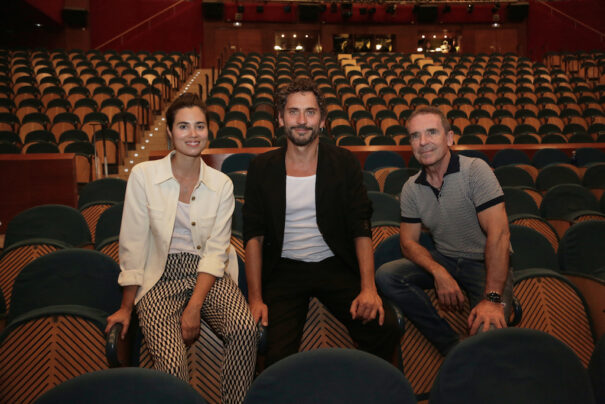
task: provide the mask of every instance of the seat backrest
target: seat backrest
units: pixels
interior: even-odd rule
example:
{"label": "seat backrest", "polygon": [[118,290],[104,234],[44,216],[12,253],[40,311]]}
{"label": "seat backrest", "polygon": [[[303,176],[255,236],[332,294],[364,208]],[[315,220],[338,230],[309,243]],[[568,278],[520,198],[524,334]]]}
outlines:
{"label": "seat backrest", "polygon": [[532,158],[532,164],[539,169],[543,168],[549,164],[556,163],[569,163],[570,161],[569,157],[560,149],[546,148],[538,149]]}
{"label": "seat backrest", "polygon": [[373,171],[379,168],[384,167],[397,167],[402,168],[406,167],[404,159],[397,152],[381,150],[370,153],[367,157],[364,164],[364,170]]}
{"label": "seat backrest", "polygon": [[417,172],[417,169],[409,168],[401,168],[396,170],[395,170],[388,173],[385,179],[384,186],[384,192],[398,197],[401,193],[403,186],[407,180]]}
{"label": "seat backrest", "polygon": [[445,359],[431,391],[429,404],[516,403],[522,404],[537,403],[555,403],[568,404],[583,403],[587,404],[594,403],[588,374],[574,353],[564,344],[555,338],[540,331],[515,328],[507,328],[483,333],[463,341],[452,350]]}
{"label": "seat backrest", "polygon": [[373,173],[369,171],[363,170],[362,172],[363,178],[363,182],[365,186],[367,191],[380,191],[378,182],[376,178]]}
{"label": "seat backrest", "polygon": [[506,165],[495,168],[494,173],[499,182],[501,186],[518,186],[535,187],[534,181],[530,174],[527,171],[520,167],[512,165]]}
{"label": "seat backrest", "polygon": [[530,160],[528,156],[524,151],[516,149],[504,149],[497,151],[493,158],[492,164],[494,168],[496,168],[504,165],[515,164],[531,164]]}
{"label": "seat backrest", "polygon": [[264,371],[253,383],[245,399],[245,404],[268,403],[333,403],[337,402],[348,403],[416,403],[416,399],[409,384],[401,372],[383,360],[365,352],[351,349],[329,348],[297,353],[276,363]]}
{"label": "seat backrest", "polygon": [[601,151],[600,149],[587,147],[589,148],[580,148],[576,149],[575,159],[578,166],[582,167],[587,165],[591,163],[601,162],[605,162],[605,152]]}
{"label": "seat backrest", "polygon": [[552,164],[546,167],[541,168],[536,179],[536,187],[541,191],[546,191],[556,185],[563,184],[580,184],[580,179],[576,172],[572,168],[565,165]]}
{"label": "seat backrest", "polygon": [[378,244],[375,250],[374,255],[375,268],[378,269],[382,265],[389,262],[399,259],[403,258],[403,257],[400,245],[400,237],[399,233],[391,235]]}
{"label": "seat backrest", "polygon": [[458,154],[467,156],[468,157],[479,158],[483,160],[488,164],[491,164],[489,158],[484,152],[477,150],[461,150],[456,152],[458,153]]}
{"label": "seat backrest", "polygon": [[551,244],[546,237],[536,230],[526,226],[510,224],[510,240],[513,251],[511,258],[511,265],[514,270],[519,270],[531,268],[545,268],[553,270],[558,270],[558,266],[556,254]]}
{"label": "seat backrest", "polygon": [[99,252],[85,249],[63,249],[43,256],[26,265],[15,279],[11,300],[11,306],[8,318],[9,322],[13,319],[27,312],[49,306],[64,305],[76,305],[89,307],[108,313],[112,313],[118,309],[121,301],[121,289],[117,282],[120,270],[118,264],[109,257]]}
{"label": "seat backrest", "polygon": [[124,200],[127,182],[122,179],[109,177],[96,180],[84,186],[79,192],[78,207],[80,210],[88,204],[98,202],[112,202],[117,203],[125,201]]}
{"label": "seat backrest", "polygon": [[541,216],[547,219],[565,219],[575,212],[583,210],[590,210],[599,211],[598,203],[594,195],[588,189],[576,184],[560,184],[552,187],[545,193],[540,208]]}
{"label": "seat backrest", "polygon": [[586,302],[582,294],[567,277],[559,273],[547,269],[533,268],[513,272],[514,282],[513,292],[523,309],[523,316],[517,327],[528,328],[544,331],[564,342],[574,351],[584,365],[587,365],[594,347],[594,339],[593,322]]}
{"label": "seat backrest", "polygon": [[539,209],[534,199],[526,192],[522,189],[516,187],[506,186],[502,187],[504,194],[506,210],[508,216],[519,214],[530,214],[539,216]]}
{"label": "seat backrest", "polygon": [[399,221],[401,216],[399,202],[393,195],[381,192],[369,191],[368,196],[372,203],[373,211],[371,220],[372,222],[383,221]]}
{"label": "seat backrest", "polygon": [[42,141],[30,143],[23,147],[23,152],[27,154],[38,153],[59,153],[60,151],[57,145],[53,143]]}
{"label": "seat backrest", "polygon": [[222,164],[221,169],[222,173],[227,173],[235,171],[247,171],[250,161],[257,155],[250,153],[237,153],[226,157]]}
{"label": "seat backrest", "polygon": [[588,188],[594,189],[595,188],[605,189],[605,163],[592,163],[587,167],[582,180],[582,185]]}
{"label": "seat backrest", "polygon": [[244,198],[246,182],[247,177],[245,173],[236,172],[232,172],[227,174],[233,182],[234,190],[233,188],[234,198],[239,199]]}
{"label": "seat backrest", "polygon": [[235,200],[235,204],[233,213],[232,218],[232,230],[235,234],[239,235],[243,235],[243,204],[240,200]]}
{"label": "seat backrest", "polygon": [[119,203],[108,208],[101,213],[96,224],[95,245],[95,249],[100,250],[106,243],[117,239],[120,232],[123,209],[123,203]]}
{"label": "seat backrest", "polygon": [[568,273],[576,273],[595,276],[605,281],[605,221],[599,220],[590,220],[573,224],[565,233],[560,241],[558,253],[559,263],[561,271]]}
{"label": "seat backrest", "polygon": [[176,377],[160,371],[148,369],[130,367],[109,369],[83,374],[59,385],[38,398],[35,404],[55,404],[73,402],[103,403],[110,402],[117,404],[122,403],[143,403],[158,404],[162,403],[207,404],[206,400],[186,382]]}
{"label": "seat backrest", "polygon": [[63,205],[54,205],[42,205],[28,209],[18,214],[8,223],[4,247],[6,248],[15,243],[29,239],[47,239],[56,240],[77,247],[83,246],[91,243],[91,237],[89,229],[84,218],[76,209]]}

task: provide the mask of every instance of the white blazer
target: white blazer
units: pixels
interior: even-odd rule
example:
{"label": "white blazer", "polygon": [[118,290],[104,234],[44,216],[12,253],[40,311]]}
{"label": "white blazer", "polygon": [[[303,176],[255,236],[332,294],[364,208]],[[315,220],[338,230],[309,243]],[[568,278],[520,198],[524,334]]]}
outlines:
{"label": "white blazer", "polygon": [[[127,184],[119,242],[119,253],[121,272],[117,281],[122,286],[139,285],[135,300],[135,304],[153,287],[161,277],[166,263],[176,215],[180,186],[172,172],[170,160],[173,152],[161,160],[142,162],[133,168]],[[233,184],[228,176],[206,165],[202,160],[198,182],[192,193],[190,203],[191,230],[194,244],[201,258],[197,270],[221,278],[226,270],[237,284],[238,265],[235,251],[230,245],[232,215],[234,207]]]}

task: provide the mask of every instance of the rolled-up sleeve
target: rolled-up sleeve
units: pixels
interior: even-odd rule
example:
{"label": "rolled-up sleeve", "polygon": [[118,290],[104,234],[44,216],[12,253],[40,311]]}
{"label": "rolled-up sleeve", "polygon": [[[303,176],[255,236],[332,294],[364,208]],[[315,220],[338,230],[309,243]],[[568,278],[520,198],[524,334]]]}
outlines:
{"label": "rolled-up sleeve", "polygon": [[256,159],[251,162],[247,172],[245,195],[245,201],[243,207],[244,246],[249,240],[255,237],[264,235],[263,206],[260,185],[259,171]]}
{"label": "rolled-up sleeve", "polygon": [[350,152],[346,152],[347,160],[346,164],[347,170],[346,176],[347,188],[347,195],[349,207],[348,216],[348,222],[349,232],[353,238],[360,237],[371,237],[371,226],[372,204],[367,194],[367,191],[364,185],[361,169],[358,159]]}
{"label": "rolled-up sleeve", "polygon": [[229,256],[232,217],[234,209],[235,203],[233,192],[233,185],[230,179],[227,178],[225,184],[220,191],[218,207],[216,217],[205,246],[203,253],[199,262],[197,271],[210,274],[217,277],[223,277]]}
{"label": "rolled-up sleeve", "polygon": [[119,255],[121,272],[118,278],[118,283],[123,286],[143,284],[144,269],[149,247],[149,218],[147,210],[147,197],[145,191],[143,172],[136,165],[132,171],[127,184],[119,240]]}

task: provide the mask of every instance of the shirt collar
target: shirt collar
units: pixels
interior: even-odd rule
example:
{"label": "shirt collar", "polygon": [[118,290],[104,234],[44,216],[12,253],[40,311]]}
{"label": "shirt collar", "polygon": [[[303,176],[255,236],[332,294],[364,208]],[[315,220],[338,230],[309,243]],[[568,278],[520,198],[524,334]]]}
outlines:
{"label": "shirt collar", "polygon": [[[160,161],[157,178],[154,184],[159,184],[172,179],[176,180],[173,174],[172,169],[171,162],[171,158],[175,153],[174,149],[167,155],[163,158]],[[201,183],[202,183],[212,190],[216,192],[217,188],[208,174],[207,166],[200,156],[201,162],[199,177],[196,187]]]}
{"label": "shirt collar", "polygon": [[[448,175],[448,174],[452,174],[460,171],[460,163],[459,156],[455,151],[450,150],[450,159],[444,177]],[[430,186],[426,178],[426,172],[423,166],[418,177],[414,183]]]}

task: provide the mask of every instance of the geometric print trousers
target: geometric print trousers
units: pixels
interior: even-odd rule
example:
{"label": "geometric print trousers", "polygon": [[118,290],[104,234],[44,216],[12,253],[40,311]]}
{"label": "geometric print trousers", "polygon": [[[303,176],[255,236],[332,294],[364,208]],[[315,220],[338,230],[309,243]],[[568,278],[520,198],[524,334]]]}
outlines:
{"label": "geometric print trousers", "polygon": [[[160,280],[141,298],[136,307],[142,332],[154,362],[154,368],[176,376],[188,382],[187,348],[181,335],[181,315],[193,291],[197,277],[197,268],[200,257],[196,254],[184,253],[168,254],[166,267]],[[241,403],[253,379],[256,361],[257,343],[257,328],[244,298],[235,282],[226,274],[221,278],[216,278],[203,303],[200,316],[223,342],[224,348],[224,356],[221,371],[221,390],[222,402],[226,404]]]}

